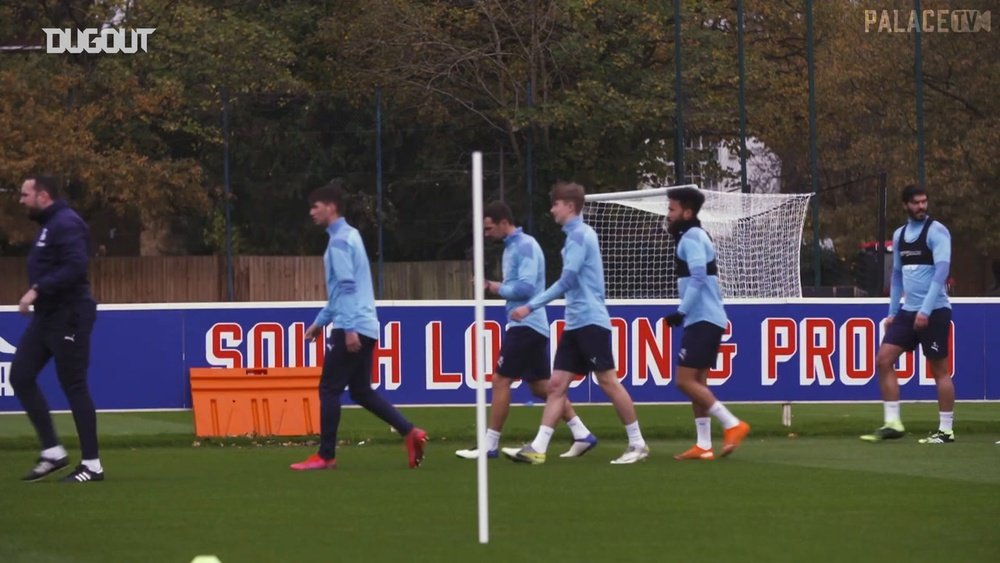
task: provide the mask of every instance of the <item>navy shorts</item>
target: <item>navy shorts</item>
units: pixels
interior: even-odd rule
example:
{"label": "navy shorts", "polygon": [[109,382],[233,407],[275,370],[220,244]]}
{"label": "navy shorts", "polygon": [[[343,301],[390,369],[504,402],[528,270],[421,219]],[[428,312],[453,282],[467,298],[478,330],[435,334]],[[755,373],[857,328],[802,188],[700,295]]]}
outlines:
{"label": "navy shorts", "polygon": [[341,329],[334,329],[326,341],[327,347],[321,374],[320,385],[320,393],[341,393],[348,388],[352,394],[363,393],[371,390],[371,375],[374,356],[375,340],[365,335],[359,334],[361,349],[354,353],[348,351],[346,347],[346,338],[345,331]]}
{"label": "navy shorts", "polygon": [[563,331],[557,347],[554,363],[554,369],[577,374],[587,374],[591,372],[600,372],[615,368],[615,364],[611,344],[611,330],[595,325],[588,325],[577,329]]}
{"label": "navy shorts", "polygon": [[896,314],[883,339],[883,343],[896,345],[907,351],[913,351],[919,343],[927,359],[938,359],[947,358],[949,351],[949,338],[952,316],[952,309],[944,307],[933,310],[930,315],[928,325],[921,331],[915,330],[913,326],[917,312],[901,310]]}
{"label": "navy shorts", "polygon": [[713,368],[716,364],[717,357],[724,329],[712,323],[705,321],[700,321],[684,327],[678,359],[679,365],[700,370]]}
{"label": "navy shorts", "polygon": [[525,326],[516,326],[508,329],[505,334],[497,363],[497,375],[513,379],[522,379],[529,382],[550,379],[549,339],[535,330]]}

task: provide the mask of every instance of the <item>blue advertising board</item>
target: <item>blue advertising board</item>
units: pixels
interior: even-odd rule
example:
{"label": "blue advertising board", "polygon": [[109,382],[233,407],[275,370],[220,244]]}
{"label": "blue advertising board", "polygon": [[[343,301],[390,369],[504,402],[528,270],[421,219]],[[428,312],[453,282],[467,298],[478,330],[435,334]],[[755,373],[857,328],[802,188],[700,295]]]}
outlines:
{"label": "blue advertising board", "polygon": [[[101,410],[191,408],[188,369],[195,367],[245,368],[315,366],[321,363],[325,348],[322,340],[305,343],[303,334],[322,303],[159,304],[155,305],[101,305],[92,344],[90,383],[96,405]],[[884,300],[797,300],[746,301],[727,304],[730,325],[709,381],[720,399],[728,401],[792,402],[877,400],[879,396],[874,356],[883,333]],[[456,405],[475,403],[473,309],[470,301],[379,302],[382,337],[376,352],[371,384],[398,405]],[[676,301],[638,302],[610,302],[613,346],[619,377],[637,403],[685,402],[673,380],[681,328],[669,330],[660,318],[676,306]],[[1000,363],[991,351],[1000,350],[1000,299],[955,299],[950,363],[958,400],[999,400]],[[28,320],[10,306],[0,308],[0,411],[20,411],[9,380],[11,360]],[[921,352],[905,355],[898,364],[903,400],[933,400],[936,391]],[[488,305],[483,339],[488,376],[493,370],[503,335],[504,309],[498,300]],[[569,398],[580,403],[608,401],[592,377],[582,376],[573,382]],[[67,409],[51,363],[39,378],[53,410]],[[562,326],[562,305],[549,306],[552,353]],[[527,389],[515,390],[515,401],[529,400]]]}

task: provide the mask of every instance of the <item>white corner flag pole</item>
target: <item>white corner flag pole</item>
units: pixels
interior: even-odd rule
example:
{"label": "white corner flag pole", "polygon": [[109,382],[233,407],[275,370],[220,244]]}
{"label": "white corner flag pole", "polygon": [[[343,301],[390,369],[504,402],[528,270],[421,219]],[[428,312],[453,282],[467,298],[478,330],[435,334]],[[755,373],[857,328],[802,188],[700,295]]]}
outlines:
{"label": "white corner flag pole", "polygon": [[475,304],[474,351],[473,366],[476,385],[476,413],[478,486],[479,542],[484,545],[489,542],[488,484],[487,473],[486,418],[486,396],[484,370],[485,342],[484,321],[485,278],[484,267],[482,153],[477,151],[472,154],[472,183],[474,259],[474,294]]}

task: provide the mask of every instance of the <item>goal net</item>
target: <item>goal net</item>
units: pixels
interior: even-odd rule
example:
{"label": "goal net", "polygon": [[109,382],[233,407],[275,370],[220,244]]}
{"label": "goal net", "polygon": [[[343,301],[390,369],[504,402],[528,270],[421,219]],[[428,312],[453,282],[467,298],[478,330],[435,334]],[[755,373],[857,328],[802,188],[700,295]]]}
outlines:
{"label": "goal net", "polygon": [[[801,236],[806,209],[811,194],[747,194],[703,190],[706,200],[699,214],[702,225],[715,242],[721,289],[726,298],[784,298],[801,296],[800,267]],[[667,194],[671,187],[587,195],[583,218],[597,232],[604,262],[607,297],[621,299],[677,298],[676,274],[674,268],[674,240],[666,233]]]}

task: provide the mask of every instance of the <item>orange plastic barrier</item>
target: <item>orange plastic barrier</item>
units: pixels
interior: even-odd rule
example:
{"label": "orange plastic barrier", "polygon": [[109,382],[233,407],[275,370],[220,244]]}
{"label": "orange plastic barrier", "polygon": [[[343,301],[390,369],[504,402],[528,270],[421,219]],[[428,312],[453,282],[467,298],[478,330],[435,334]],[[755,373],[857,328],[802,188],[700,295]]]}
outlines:
{"label": "orange plastic barrier", "polygon": [[319,410],[318,387],[321,368],[307,368],[228,369],[216,368],[190,368],[190,379],[196,435],[200,437],[217,436],[234,436],[251,434],[262,436],[299,436],[319,433]]}

